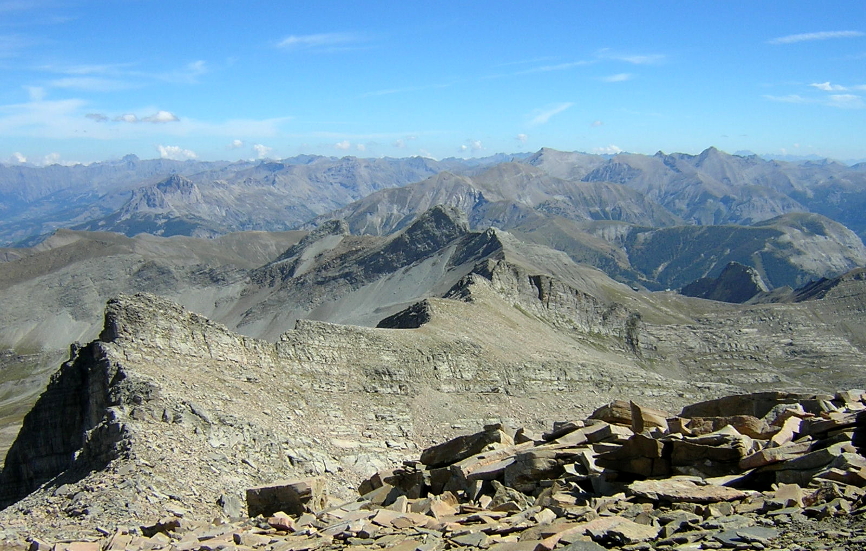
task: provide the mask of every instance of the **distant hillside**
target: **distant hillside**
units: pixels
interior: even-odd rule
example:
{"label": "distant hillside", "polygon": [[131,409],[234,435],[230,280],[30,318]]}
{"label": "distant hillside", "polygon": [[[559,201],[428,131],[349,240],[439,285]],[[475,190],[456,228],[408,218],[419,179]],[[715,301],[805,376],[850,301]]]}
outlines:
{"label": "distant hillside", "polygon": [[0,245],[32,244],[60,227],[119,232],[131,236],[141,232],[162,235],[210,236],[248,230],[283,231],[294,227],[317,215],[343,206],[382,188],[400,186],[426,178],[445,170],[471,173],[485,166],[512,158],[497,156],[480,159],[447,159],[440,161],[418,157],[366,159],[351,157],[340,158],[305,155],[279,161],[206,162],[196,161],[140,160],[132,155],[119,160],[89,165],[36,167],[0,165]]}

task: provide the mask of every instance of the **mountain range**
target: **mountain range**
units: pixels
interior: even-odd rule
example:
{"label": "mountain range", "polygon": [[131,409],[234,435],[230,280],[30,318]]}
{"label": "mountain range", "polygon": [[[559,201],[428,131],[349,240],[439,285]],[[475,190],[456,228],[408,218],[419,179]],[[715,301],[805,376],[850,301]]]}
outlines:
{"label": "mountain range", "polygon": [[[125,161],[73,168],[76,177],[60,182],[65,167],[25,170],[1,170],[4,237],[23,245],[0,250],[0,454],[10,449],[0,478],[5,519],[27,509],[54,523],[98,522],[113,526],[125,515],[157,514],[178,502],[204,515],[218,514],[214,503],[273,477],[330,473],[343,491],[371,470],[398,465],[413,450],[434,443],[443,423],[454,431],[491,422],[540,427],[626,395],[672,410],[686,403],[749,390],[863,388],[866,357],[866,254],[857,202],[865,187],[863,167],[828,162],[795,164],[728,155],[711,148],[700,155],[592,155],[544,150],[531,154],[474,160],[374,159],[302,157],[276,162],[221,163]],[[67,498],[73,486],[88,507]],[[171,494],[168,475],[184,490]]]}

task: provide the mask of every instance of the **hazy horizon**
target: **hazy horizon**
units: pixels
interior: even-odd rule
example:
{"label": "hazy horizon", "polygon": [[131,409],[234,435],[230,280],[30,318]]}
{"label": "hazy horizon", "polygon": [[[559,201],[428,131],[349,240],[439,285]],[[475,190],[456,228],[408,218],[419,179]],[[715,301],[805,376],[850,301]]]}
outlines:
{"label": "hazy horizon", "polygon": [[866,11],[854,0],[833,3],[832,9],[799,0],[782,4],[670,3],[659,5],[627,0],[616,5],[565,3],[513,9],[496,2],[444,2],[422,8],[390,1],[369,5],[331,1],[303,11],[274,2],[219,2],[203,5],[185,0],[163,5],[149,0],[110,2],[102,0],[0,0],[0,163],[41,165],[97,162],[134,154],[141,158],[224,160],[287,158],[300,154],[370,157],[484,157],[500,152],[536,151],[542,147],[599,154],[674,152],[696,154],[711,146],[730,153],[747,150],[775,158],[831,158],[849,162],[866,159],[862,129],[866,120]]}

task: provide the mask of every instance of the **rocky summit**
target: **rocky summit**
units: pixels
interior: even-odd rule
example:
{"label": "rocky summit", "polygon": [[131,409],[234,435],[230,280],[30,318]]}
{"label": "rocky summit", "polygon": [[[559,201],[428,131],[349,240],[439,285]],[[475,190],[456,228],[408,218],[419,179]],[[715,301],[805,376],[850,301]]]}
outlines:
{"label": "rocky summit", "polygon": [[622,400],[606,404],[584,419],[558,422],[543,433],[498,423],[434,445],[396,466],[382,470],[358,484],[356,497],[341,500],[329,495],[327,477],[279,480],[247,488],[242,497],[224,493],[212,504],[221,508],[212,520],[202,520],[201,510],[181,506],[182,496],[172,496],[149,516],[129,515],[116,525],[98,524],[72,532],[56,533],[57,513],[90,517],[101,492],[123,492],[101,486],[68,479],[49,484],[51,509],[35,510],[31,499],[2,513],[7,541],[27,542],[30,550],[202,550],[235,549],[288,550],[388,549],[411,551],[473,548],[500,551],[699,549],[778,550],[828,549],[855,550],[866,544],[866,457],[862,456],[866,418],[866,391],[850,390],[832,395],[774,392],[730,396],[689,405],[677,415]]}

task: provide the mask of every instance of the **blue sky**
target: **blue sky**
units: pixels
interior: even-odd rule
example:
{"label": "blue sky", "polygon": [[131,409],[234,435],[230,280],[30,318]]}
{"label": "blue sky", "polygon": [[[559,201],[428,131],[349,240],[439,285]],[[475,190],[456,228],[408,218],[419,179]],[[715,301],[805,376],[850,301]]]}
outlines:
{"label": "blue sky", "polygon": [[465,157],[551,148],[603,153],[698,152],[712,145],[731,153],[748,150],[763,154],[816,155],[848,160],[866,158],[866,10],[861,1],[813,2],[576,2],[441,1],[420,6],[410,2],[265,2],[113,0],[0,0],[0,163],[94,162],[133,153],[143,158],[251,159],[288,157],[302,153],[331,155]]}

